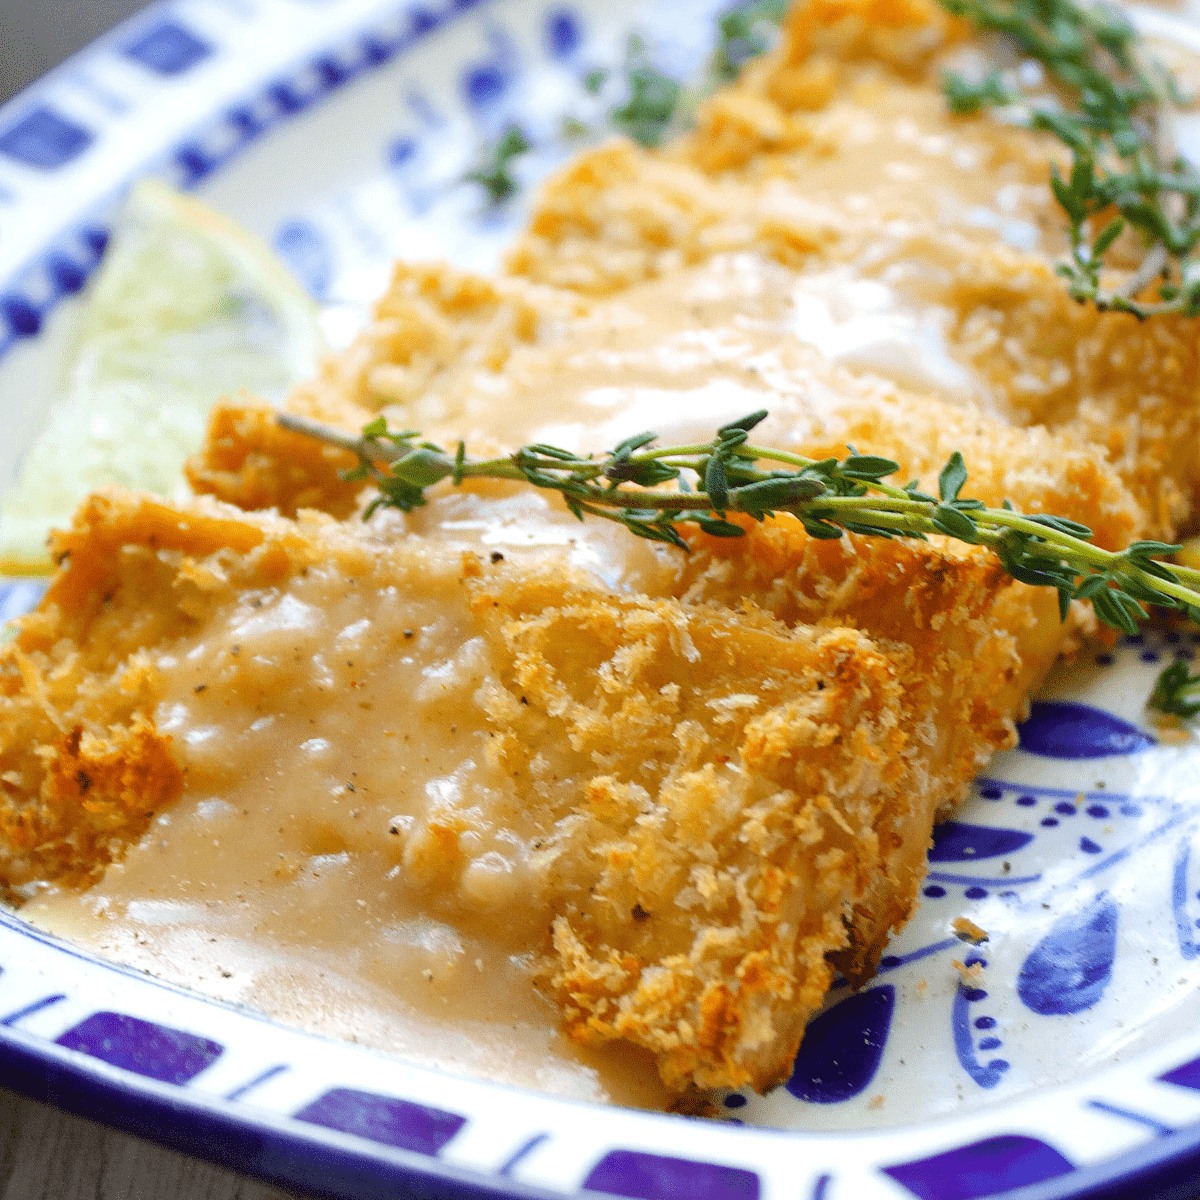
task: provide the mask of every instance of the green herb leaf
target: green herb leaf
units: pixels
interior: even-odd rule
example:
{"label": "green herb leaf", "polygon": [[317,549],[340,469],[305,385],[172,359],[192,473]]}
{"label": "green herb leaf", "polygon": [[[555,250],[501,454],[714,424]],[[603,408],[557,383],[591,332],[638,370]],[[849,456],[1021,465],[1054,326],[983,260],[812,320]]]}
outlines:
{"label": "green herb leaf", "polygon": [[620,482],[632,482],[644,487],[652,487],[679,477],[679,470],[654,459],[639,461],[627,459],[615,459],[605,466],[603,474],[607,479]]}
{"label": "green herb leaf", "polygon": [[974,115],[986,108],[1011,104],[1016,99],[1005,86],[999,71],[992,71],[981,81],[973,83],[957,72],[949,71],[942,76],[942,87],[950,108],[957,115]]}
{"label": "green herb leaf", "polygon": [[659,435],[651,430],[625,439],[616,445],[611,453],[612,457],[617,458],[628,457],[631,453],[656,440]]}
{"label": "green herb leaf", "polygon": [[1199,696],[1200,675],[1190,675],[1185,661],[1178,659],[1159,674],[1149,701],[1150,707],[1162,712],[1190,719],[1200,713],[1200,698],[1193,698]]}
{"label": "green herb leaf", "polygon": [[724,461],[719,455],[713,454],[708,458],[704,473],[704,488],[712,502],[713,508],[719,511],[725,510],[728,504],[728,488]]}
{"label": "green herb leaf", "polygon": [[977,527],[971,517],[947,504],[941,504],[936,507],[931,518],[933,524],[941,532],[951,537],[973,544],[978,542]]}
{"label": "green herb leaf", "polygon": [[[1013,91],[995,70],[977,84],[951,72],[943,77],[943,90],[951,111],[968,116],[998,105],[1022,104],[1029,112],[1028,126],[1054,135],[1071,153],[1070,177],[1064,179],[1056,163],[1051,165],[1050,188],[1065,216],[1070,243],[1069,256],[1056,267],[1075,301],[1095,304],[1100,310],[1130,313],[1140,319],[1165,311],[1200,316],[1200,286],[1193,287],[1190,270],[1200,238],[1200,206],[1195,201],[1200,174],[1174,152],[1166,107],[1182,103],[1179,86],[1162,64],[1151,62],[1134,29],[1110,4],[1084,4],[1075,0],[941,0],[945,8],[982,31],[1002,35],[1014,56],[1040,62],[1056,94],[1052,102],[1044,94]],[[1110,277],[1105,258],[1127,226],[1144,242],[1146,259],[1116,287],[1103,286]],[[1120,213],[1091,236],[1092,221],[1114,206]],[[1158,297],[1148,300],[1138,293],[1155,287]]]}
{"label": "green herb leaf", "polygon": [[852,454],[841,465],[842,473],[853,479],[875,481],[899,472],[899,464],[892,460],[877,456]]}
{"label": "green herb leaf", "polygon": [[[826,489],[823,483],[819,480],[794,474],[768,479],[738,487],[730,495],[740,510],[750,513],[761,512],[766,510],[787,508],[799,502],[810,500],[825,493]],[[706,488],[712,496],[711,489]]]}
{"label": "green herb leaf", "polygon": [[411,451],[392,464],[392,472],[395,477],[418,488],[423,488],[439,481],[453,474],[455,470],[454,465],[446,460],[442,454],[427,448],[422,447]]}
{"label": "green herb leaf", "polygon": [[764,420],[769,414],[767,409],[760,409],[734,421],[729,422],[719,427],[717,433],[719,437],[730,431],[738,430],[748,433]]}
{"label": "green herb leaf", "polygon": [[963,458],[960,452],[955,451],[939,474],[939,492],[942,502],[950,502],[956,500],[968,477]]}
{"label": "green herb leaf", "polygon": [[522,129],[517,124],[509,124],[501,138],[485,153],[483,164],[463,177],[467,181],[479,183],[484,189],[492,205],[499,205],[511,198],[519,188],[511,169],[513,160],[531,150],[531,145]]}
{"label": "green herb leaf", "polygon": [[842,537],[842,530],[826,521],[803,514],[798,514],[807,533],[812,537],[823,540],[834,540]]}
{"label": "green herb leaf", "polygon": [[1151,540],[1141,540],[1130,543],[1125,550],[1125,554],[1131,557],[1140,557],[1154,556],[1163,557],[1175,554],[1183,549],[1182,544],[1174,544]]}
{"label": "green herb leaf", "polygon": [[1027,514],[1026,519],[1033,522],[1072,536],[1085,540],[1093,537],[1093,531],[1087,526],[1069,519],[1047,514],[1038,513],[1036,514]]}
{"label": "green herb leaf", "polygon": [[697,516],[694,521],[702,531],[712,536],[724,538],[735,538],[745,536],[745,531],[737,524],[716,518]]}
{"label": "green herb leaf", "polygon": [[631,38],[626,73],[629,95],[626,103],[612,111],[611,120],[617,128],[645,147],[654,148],[660,144],[674,114],[681,92],[681,84],[651,65],[639,40]]}

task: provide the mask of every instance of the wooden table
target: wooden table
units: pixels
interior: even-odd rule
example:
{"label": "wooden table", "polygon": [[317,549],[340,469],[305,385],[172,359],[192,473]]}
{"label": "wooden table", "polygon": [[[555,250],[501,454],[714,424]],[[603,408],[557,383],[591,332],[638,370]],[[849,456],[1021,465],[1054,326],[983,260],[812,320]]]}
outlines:
{"label": "wooden table", "polygon": [[0,1200],[299,1200],[268,1186],[111,1130],[0,1089]]}

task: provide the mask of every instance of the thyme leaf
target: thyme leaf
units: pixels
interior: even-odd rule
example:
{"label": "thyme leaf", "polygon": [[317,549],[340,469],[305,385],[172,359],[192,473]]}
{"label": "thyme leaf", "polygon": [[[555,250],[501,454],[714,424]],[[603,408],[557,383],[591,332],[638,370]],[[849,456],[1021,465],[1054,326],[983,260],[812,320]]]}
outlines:
{"label": "thyme leaf", "polygon": [[[1065,178],[1055,165],[1049,186],[1065,216],[1070,245],[1068,256],[1056,268],[1075,301],[1144,318],[1165,312],[1200,316],[1200,265],[1195,257],[1200,238],[1200,173],[1174,148],[1171,114],[1184,101],[1174,80],[1162,65],[1148,60],[1138,35],[1123,13],[1110,3],[1083,4],[1073,0],[940,0],[944,8],[983,31],[1001,34],[1026,59],[1040,64],[1054,91],[1037,94],[993,71],[977,82],[950,71],[943,76],[943,90],[951,110],[964,117],[1003,107],[1033,128],[1052,134],[1071,152],[1071,170]],[[1143,244],[1141,264],[1123,272],[1109,266],[1109,254],[1127,229]]]}
{"label": "thyme leaf", "polygon": [[712,74],[721,82],[729,82],[736,79],[745,63],[770,49],[778,36],[778,28],[785,16],[790,5],[789,0],[751,0],[734,8],[718,19],[718,39],[711,66]]}
{"label": "thyme leaf", "polygon": [[480,184],[484,189],[491,204],[497,206],[510,199],[517,191],[519,186],[512,172],[512,163],[518,157],[528,152],[532,147],[523,130],[516,123],[510,123],[498,141],[485,152],[484,161],[479,167],[464,176],[464,180]]}
{"label": "thyme leaf", "polygon": [[650,62],[641,39],[635,35],[629,38],[626,71],[629,94],[625,103],[611,111],[610,118],[616,128],[644,146],[654,148],[660,145],[675,113],[682,89],[678,81],[659,70]]}
{"label": "thyme leaf", "polygon": [[[962,454],[954,451],[939,474],[939,497],[919,491],[915,480],[902,487],[886,481],[899,470],[895,461],[853,450],[845,457],[820,460],[747,442],[750,433],[767,414],[761,410],[723,426],[708,442],[662,448],[651,431],[629,438],[605,453],[582,456],[554,445],[528,444],[507,457],[485,460],[469,459],[461,442],[452,455],[411,430],[391,432],[379,417],[356,436],[283,412],[276,419],[285,428],[352,451],[360,462],[342,477],[373,482],[379,493],[366,508],[366,517],[383,505],[407,512],[426,503],[425,489],[446,479],[456,486],[473,477],[509,480],[559,492],[575,517],[593,516],[622,524],[635,536],[688,549],[681,530],[688,525],[723,539],[744,536],[743,525],[729,518],[733,513],[758,522],[777,513],[793,513],[813,538],[836,539],[846,535],[918,538],[939,534],[992,550],[1010,577],[1031,586],[1055,588],[1063,620],[1073,600],[1089,600],[1099,620],[1125,634],[1135,634],[1150,604],[1200,619],[1200,572],[1167,560],[1180,546],[1156,541],[1138,541],[1118,552],[1092,545],[1092,530],[1077,521],[1051,514],[1021,514],[1007,501],[998,509],[961,494],[970,477]],[[1182,716],[1200,712],[1200,680],[1178,663],[1161,677],[1153,704]]]}
{"label": "thyme leaf", "polygon": [[1148,705],[1158,711],[1187,719],[1200,714],[1200,674],[1190,675],[1185,660],[1177,660],[1159,674]]}

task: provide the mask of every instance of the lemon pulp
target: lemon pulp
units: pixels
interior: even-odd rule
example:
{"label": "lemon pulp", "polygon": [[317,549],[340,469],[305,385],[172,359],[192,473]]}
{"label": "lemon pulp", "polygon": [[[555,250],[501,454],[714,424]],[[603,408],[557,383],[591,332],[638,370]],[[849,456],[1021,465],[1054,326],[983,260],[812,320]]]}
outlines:
{"label": "lemon pulp", "polygon": [[95,488],[113,483],[170,496],[178,488],[183,463],[202,443],[208,412],[215,400],[243,389],[271,400],[280,400],[292,384],[312,374],[322,343],[314,304],[268,248],[243,229],[198,202],[152,179],[137,183],[118,218],[106,258],[91,285],[67,361],[59,400],[51,407],[42,432],[25,457],[15,484],[0,503],[0,570],[8,574],[41,573],[51,568],[45,545],[48,529],[67,522],[78,503]]}

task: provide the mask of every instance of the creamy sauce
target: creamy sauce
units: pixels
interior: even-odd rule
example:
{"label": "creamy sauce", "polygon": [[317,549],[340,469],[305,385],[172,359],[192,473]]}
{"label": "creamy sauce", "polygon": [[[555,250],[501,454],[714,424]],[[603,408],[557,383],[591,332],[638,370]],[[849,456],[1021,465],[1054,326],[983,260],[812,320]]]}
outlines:
{"label": "creamy sauce", "polygon": [[504,782],[487,765],[482,713],[472,696],[488,673],[487,651],[462,603],[455,556],[429,555],[397,585],[371,586],[336,571],[315,570],[280,589],[253,594],[156,662],[164,693],[157,715],[160,730],[172,733],[189,779],[184,800],[157,818],[145,839],[84,897],[62,892],[36,898],[23,910],[29,919],[120,959],[313,1029],[401,1051],[410,1058],[577,1096],[661,1105],[653,1069],[616,1070],[602,1083],[598,1068],[555,1033],[556,1013],[529,985],[529,946],[540,944],[539,907],[523,902],[542,891],[530,868],[536,831],[522,825],[518,808],[504,804],[504,821],[461,834],[462,863],[447,879],[423,821],[433,807],[473,792],[492,817]]}
{"label": "creamy sauce", "polygon": [[[385,584],[372,574],[316,569],[280,588],[247,595],[155,663],[164,696],[155,717],[188,771],[185,797],[85,895],[46,888],[22,910],[27,919],[106,955],[311,1029],[392,1050],[418,1062],[575,1096],[654,1106],[666,1102],[648,1054],[613,1046],[600,1060],[571,1045],[557,1032],[558,1014],[531,986],[530,948],[542,940],[537,832],[488,758],[480,691],[494,667],[458,583],[461,551],[561,557],[618,591],[664,593],[675,575],[671,555],[600,522],[579,525],[554,499],[496,485],[445,496],[409,517],[376,517],[381,539],[426,538],[425,557]],[[960,245],[1005,242],[1029,249],[1040,242],[1043,214],[1032,198],[1032,162],[994,162],[985,124],[952,136],[933,93],[875,84],[875,94],[832,105],[819,134],[842,150],[817,161],[804,180],[764,183],[783,208],[799,190],[841,228],[863,230],[819,268],[801,274],[751,253],[731,253],[634,289],[579,320],[560,341],[517,350],[503,375],[460,380],[445,428],[477,445],[546,441],[583,451],[653,427],[668,443],[707,439],[717,424],[762,407],[772,411],[756,440],[786,446],[840,438],[846,391],[910,387],[990,408],[1002,407],[955,350],[948,293]],[[447,875],[429,849],[429,818],[443,800],[467,796],[481,816],[458,840],[456,866]]]}

